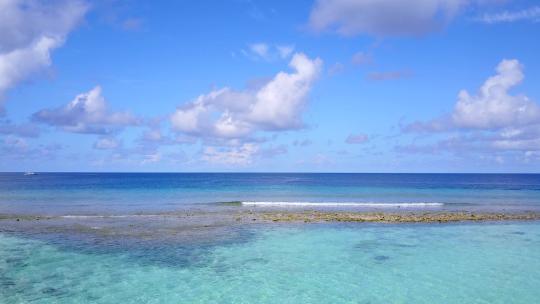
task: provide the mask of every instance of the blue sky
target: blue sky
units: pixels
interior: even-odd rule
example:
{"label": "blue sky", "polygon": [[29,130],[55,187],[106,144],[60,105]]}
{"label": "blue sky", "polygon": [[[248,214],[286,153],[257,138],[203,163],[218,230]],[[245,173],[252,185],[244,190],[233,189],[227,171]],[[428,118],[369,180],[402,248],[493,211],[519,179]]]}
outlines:
{"label": "blue sky", "polygon": [[0,0],[0,171],[235,171],[402,172],[538,172],[540,164],[540,3],[535,1],[443,0],[416,0],[408,2],[387,0],[246,1],[72,1]]}

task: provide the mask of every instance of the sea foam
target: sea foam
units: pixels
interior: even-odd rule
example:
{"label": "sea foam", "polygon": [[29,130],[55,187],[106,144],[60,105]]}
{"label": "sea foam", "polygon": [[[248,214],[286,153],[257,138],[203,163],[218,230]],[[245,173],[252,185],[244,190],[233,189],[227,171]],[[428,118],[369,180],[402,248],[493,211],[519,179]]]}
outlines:
{"label": "sea foam", "polygon": [[82,219],[103,218],[121,218],[142,217],[157,217],[162,216],[164,215],[152,214],[127,214],[123,215],[63,215],[58,217],[65,218]]}
{"label": "sea foam", "polygon": [[288,202],[266,201],[246,201],[241,204],[245,206],[249,206],[290,207],[358,207],[386,208],[410,208],[433,207],[440,207],[444,205],[444,203],[415,202],[407,203],[388,203],[366,202]]}

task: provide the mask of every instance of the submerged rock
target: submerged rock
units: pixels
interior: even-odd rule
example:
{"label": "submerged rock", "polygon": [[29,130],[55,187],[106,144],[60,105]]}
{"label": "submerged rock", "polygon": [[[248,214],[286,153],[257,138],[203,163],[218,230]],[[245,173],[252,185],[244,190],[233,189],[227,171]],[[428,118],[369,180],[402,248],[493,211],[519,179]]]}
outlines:
{"label": "submerged rock", "polygon": [[376,256],[373,258],[377,261],[385,261],[391,258],[388,256],[383,255],[379,255],[377,256]]}
{"label": "submerged rock", "polygon": [[47,287],[43,289],[42,288],[41,292],[48,295],[57,297],[66,294],[66,292],[65,292],[60,289],[55,288],[51,287]]}

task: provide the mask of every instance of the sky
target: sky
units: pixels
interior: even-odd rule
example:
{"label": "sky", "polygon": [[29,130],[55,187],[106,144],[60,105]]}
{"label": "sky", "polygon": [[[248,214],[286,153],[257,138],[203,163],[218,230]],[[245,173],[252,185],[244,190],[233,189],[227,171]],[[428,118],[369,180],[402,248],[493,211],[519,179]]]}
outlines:
{"label": "sky", "polygon": [[0,171],[248,172],[540,172],[540,2],[520,0],[322,0],[274,1],[238,0],[222,1],[0,0]]}

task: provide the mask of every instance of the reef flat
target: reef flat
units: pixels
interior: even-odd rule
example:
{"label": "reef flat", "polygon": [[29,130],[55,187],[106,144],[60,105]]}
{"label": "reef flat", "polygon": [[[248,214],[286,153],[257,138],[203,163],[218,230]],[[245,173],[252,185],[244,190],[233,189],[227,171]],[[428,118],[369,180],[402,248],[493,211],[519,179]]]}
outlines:
{"label": "reef flat", "polygon": [[305,211],[301,212],[263,212],[258,214],[264,221],[281,222],[371,222],[394,223],[440,223],[466,221],[507,221],[536,220],[540,220],[540,213],[533,212],[513,213],[484,213],[462,212],[404,212],[400,213],[384,212],[335,212],[313,211]]}
{"label": "reef flat", "polygon": [[162,229],[175,231],[246,224],[289,222],[300,223],[323,222],[347,222],[396,223],[441,223],[467,221],[523,221],[540,220],[540,212],[481,212],[459,211],[406,211],[398,212],[386,211],[382,212],[370,211],[343,211],[280,209],[276,210],[252,208],[247,210],[243,208],[228,208],[215,211],[194,210],[151,214],[103,215],[32,215],[0,214],[0,232],[8,223],[10,227],[18,226],[49,226],[48,223],[65,225],[83,230],[88,226],[90,230],[99,230],[95,227],[130,227],[136,230],[148,231],[154,229]]}

